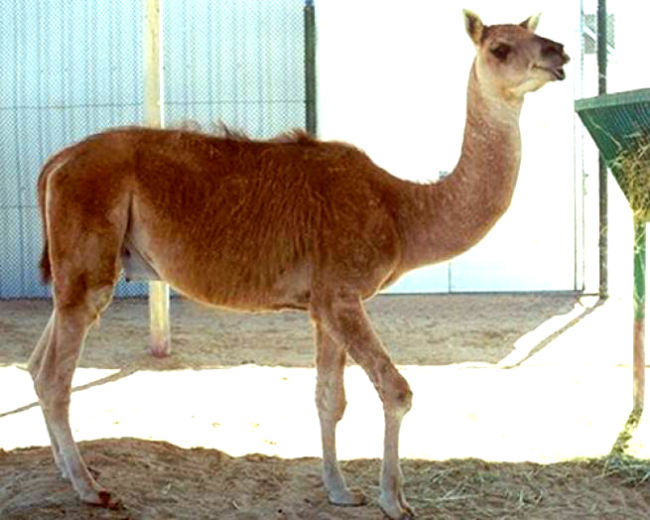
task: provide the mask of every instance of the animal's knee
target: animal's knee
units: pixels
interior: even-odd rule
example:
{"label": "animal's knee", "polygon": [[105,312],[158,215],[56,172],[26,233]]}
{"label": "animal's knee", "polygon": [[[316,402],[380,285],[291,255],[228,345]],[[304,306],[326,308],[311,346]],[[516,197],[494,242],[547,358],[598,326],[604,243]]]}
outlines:
{"label": "animal's knee", "polygon": [[317,405],[320,418],[326,420],[335,422],[339,422],[342,418],[344,414],[347,404],[345,399],[341,399],[343,400],[336,402],[333,406],[332,403],[325,403],[321,400],[317,400]]}
{"label": "animal's knee", "polygon": [[345,392],[342,384],[335,384],[331,381],[323,381],[319,380],[317,384],[316,395],[316,403],[320,418],[331,420],[337,422],[343,417],[347,404],[345,396]]}
{"label": "animal's knee", "polygon": [[384,386],[382,396],[385,405],[392,410],[401,415],[405,414],[411,409],[413,394],[408,383],[404,377],[393,367],[386,376],[384,380]]}
{"label": "animal's knee", "polygon": [[332,409],[332,417],[335,422],[337,422],[341,420],[344,414],[347,404],[347,400],[346,402],[345,396],[341,395],[336,400]]}
{"label": "animal's knee", "polygon": [[412,401],[413,393],[405,379],[402,379],[402,382],[396,389],[394,398],[396,407],[401,414],[407,413],[410,409],[412,405]]}

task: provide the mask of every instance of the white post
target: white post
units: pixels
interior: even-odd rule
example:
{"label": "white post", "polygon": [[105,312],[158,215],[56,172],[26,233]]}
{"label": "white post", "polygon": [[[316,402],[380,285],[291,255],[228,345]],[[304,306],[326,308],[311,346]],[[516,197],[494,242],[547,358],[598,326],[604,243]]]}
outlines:
{"label": "white post", "polygon": [[[163,0],[146,0],[144,22],[144,111],[145,125],[152,127],[162,127],[164,121],[163,102],[162,44],[161,5]],[[163,281],[151,281],[149,285],[150,335],[150,352],[157,357],[163,357],[169,355],[171,351],[170,324],[169,319],[169,286]]]}

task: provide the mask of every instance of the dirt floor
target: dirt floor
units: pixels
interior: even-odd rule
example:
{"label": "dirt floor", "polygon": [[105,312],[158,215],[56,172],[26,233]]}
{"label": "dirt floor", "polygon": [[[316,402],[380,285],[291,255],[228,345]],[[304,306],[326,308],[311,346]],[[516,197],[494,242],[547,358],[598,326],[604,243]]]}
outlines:
{"label": "dirt floor", "polygon": [[[147,352],[147,308],[144,300],[122,300],[114,303],[90,335],[74,381],[71,422],[85,459],[103,485],[122,498],[121,508],[109,510],[83,505],[54,468],[45,427],[24,365],[50,314],[49,301],[0,301],[0,519],[317,519],[381,519],[376,503],[382,439],[382,408],[368,380],[356,365],[346,371],[348,408],[339,428],[339,452],[348,481],[368,494],[367,506],[343,509],[328,504],[320,480],[318,420],[312,398],[315,383],[311,327],[305,314],[291,312],[253,316],[205,309],[177,298],[172,303],[173,356],[165,359],[152,358]],[[379,296],[367,306],[379,335],[415,392],[414,405],[404,422],[400,446],[408,500],[422,519],[650,519],[650,430],[646,419],[627,437],[621,435],[630,409],[631,381],[628,306],[615,301],[602,305],[569,294],[523,295]]]}

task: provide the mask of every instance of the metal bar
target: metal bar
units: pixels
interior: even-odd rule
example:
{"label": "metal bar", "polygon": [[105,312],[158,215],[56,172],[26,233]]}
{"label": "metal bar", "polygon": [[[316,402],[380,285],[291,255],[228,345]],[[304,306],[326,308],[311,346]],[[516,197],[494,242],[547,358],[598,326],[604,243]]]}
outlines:
{"label": "metal bar", "polygon": [[[146,0],[144,23],[144,69],[145,73],[144,84],[144,116],[146,125],[153,127],[162,127],[164,122],[163,101],[162,44],[161,5],[163,0]],[[163,357],[169,355],[171,351],[171,341],[169,315],[169,286],[164,282],[152,280],[149,284],[150,343],[150,352],[157,357]]]}
{"label": "metal bar", "polygon": [[[603,156],[599,153],[599,272],[599,295],[603,299],[608,298],[608,184],[607,167]],[[598,0],[597,17],[597,46],[598,68],[598,95],[606,94],[607,90],[607,17],[606,0]]]}
{"label": "metal bar", "polygon": [[304,64],[305,86],[305,129],[311,136],[316,136],[317,132],[316,64],[316,37],[315,10],[313,0],[306,0],[304,10]]}
{"label": "metal bar", "polygon": [[634,411],[642,411],[644,406],[645,384],[645,316],[646,294],[646,279],[645,275],[646,261],[646,222],[635,218],[634,223],[634,307],[633,352],[633,395]]}

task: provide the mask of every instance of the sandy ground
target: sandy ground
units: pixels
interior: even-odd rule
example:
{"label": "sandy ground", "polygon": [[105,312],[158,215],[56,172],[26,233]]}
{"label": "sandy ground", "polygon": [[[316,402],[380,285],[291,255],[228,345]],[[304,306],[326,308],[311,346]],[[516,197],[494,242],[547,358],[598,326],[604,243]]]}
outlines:
{"label": "sandy ground", "polygon": [[[361,487],[369,497],[368,506],[341,509],[328,504],[320,482],[319,429],[313,398],[315,381],[311,328],[305,314],[291,312],[256,316],[208,310],[179,299],[172,302],[173,356],[155,360],[147,353],[147,306],[143,300],[116,301],[90,335],[75,380],[70,422],[85,458],[101,483],[122,498],[122,508],[111,511],[83,505],[55,469],[44,424],[24,365],[47,320],[51,303],[44,301],[0,301],[0,519],[315,519],[381,519],[375,500],[382,444],[382,415],[379,400],[361,369],[353,364],[346,372],[348,408],[339,428],[339,453],[350,485]],[[518,295],[379,296],[367,306],[376,329],[415,392],[414,405],[404,422],[400,446],[408,499],[421,518],[650,519],[650,429],[646,415],[627,444],[625,464],[614,465],[607,457],[623,428],[631,407],[631,319],[627,301],[611,300],[603,305],[571,295]]]}

